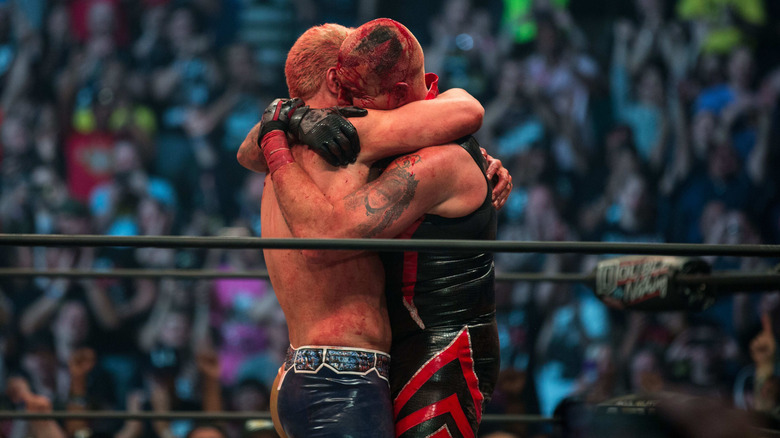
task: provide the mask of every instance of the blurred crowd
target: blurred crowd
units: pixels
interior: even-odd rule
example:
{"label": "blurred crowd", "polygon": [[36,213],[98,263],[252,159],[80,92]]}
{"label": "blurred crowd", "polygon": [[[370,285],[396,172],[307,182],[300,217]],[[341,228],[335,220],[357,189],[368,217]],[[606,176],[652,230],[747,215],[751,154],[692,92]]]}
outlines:
{"label": "blurred crowd", "polygon": [[[263,175],[243,170],[234,159],[239,145],[273,97],[286,95],[282,67],[288,47],[307,26],[327,21],[354,26],[380,15],[405,22],[425,46],[427,70],[441,75],[441,88],[463,87],[481,100],[487,111],[478,139],[513,175],[515,188],[499,219],[500,240],[728,243],[780,243],[780,156],[777,152],[780,80],[780,4],[762,0],[635,0],[627,3],[580,0],[403,1],[309,0],[1,0],[0,9],[0,232],[127,235],[258,236]],[[0,282],[0,408],[45,412],[51,410],[268,410],[270,385],[287,347],[286,325],[269,283],[263,280],[33,279],[1,277]],[[773,413],[780,407],[780,380],[775,372],[775,335],[780,327],[779,294],[742,295],[721,301],[706,312],[646,314],[619,312],[606,308],[582,285],[535,283],[496,284],[503,369],[489,413],[551,413],[566,400],[598,402],[623,394],[668,390],[715,397],[741,409]],[[136,268],[214,269],[229,272],[265,269],[260,251],[139,249],[13,248],[0,248],[0,266],[52,270]],[[265,421],[197,428],[198,422],[177,420],[168,422],[65,421],[0,422],[0,435],[14,438],[74,436],[149,437],[274,437]],[[589,273],[599,259],[595,256],[496,254],[498,272]],[[778,260],[713,256],[708,260],[716,270],[767,271]],[[503,437],[542,434],[550,430],[503,425]],[[498,427],[486,423],[483,434],[499,433]]]}

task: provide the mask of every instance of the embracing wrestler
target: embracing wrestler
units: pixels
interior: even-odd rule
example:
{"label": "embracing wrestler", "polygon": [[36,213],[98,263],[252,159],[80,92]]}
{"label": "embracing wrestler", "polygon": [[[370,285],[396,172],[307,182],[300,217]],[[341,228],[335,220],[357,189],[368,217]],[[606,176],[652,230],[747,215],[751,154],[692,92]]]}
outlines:
{"label": "embracing wrestler", "polygon": [[[491,253],[450,254],[408,252],[383,256],[388,310],[392,329],[390,376],[396,437],[475,437],[485,402],[491,395],[499,369],[494,293],[494,271]],[[300,110],[289,102],[278,102],[267,109],[264,131],[260,147],[269,164],[276,208],[281,210],[288,232],[297,237],[389,237],[451,239],[495,239],[496,215],[491,202],[491,187],[486,162],[473,138],[425,148],[391,161],[377,178],[342,196],[333,196],[317,175],[308,173],[295,154],[300,148],[289,149],[284,124]],[[341,47],[335,77],[341,103],[386,110],[414,105],[435,94],[425,76],[421,46],[407,28],[392,20],[382,19],[369,22],[349,34]],[[301,254],[325,266],[337,266],[356,257],[355,253],[306,251]],[[400,125],[398,129],[424,136],[437,123],[426,117],[427,127]],[[359,159],[372,143],[359,130],[362,147]],[[284,411],[279,393],[279,412]],[[376,431],[359,436],[376,436]],[[333,436],[347,436],[341,430]]]}
{"label": "embracing wrestler", "polygon": [[[393,416],[387,379],[390,343],[390,330],[384,291],[384,268],[376,254],[362,253],[323,263],[312,260],[319,252],[273,250],[264,252],[273,285],[288,322],[291,348],[274,389],[278,391],[277,409],[280,432],[292,437],[331,436],[393,436]],[[274,175],[293,161],[302,172],[307,172],[307,180],[317,188],[317,194],[328,202],[338,202],[367,183],[372,164],[380,158],[417,149],[421,146],[445,142],[478,129],[482,115],[482,105],[461,90],[452,90],[433,101],[413,103],[397,110],[372,112],[354,122],[363,144],[356,162],[348,167],[336,167],[331,164],[345,164],[337,149],[329,150],[331,165],[314,151],[301,146],[270,157],[267,165],[257,147],[260,125],[251,132],[238,153],[239,162],[252,170],[269,172],[262,200],[262,228],[264,237],[290,237],[294,235],[280,209],[282,199],[275,194]],[[335,24],[312,28],[298,40],[288,55],[286,73],[291,96],[302,96],[310,108],[335,106],[338,87],[335,68],[338,47],[348,30]],[[335,114],[309,110],[314,122],[321,122]],[[503,180],[497,198],[499,205],[505,201],[507,181]]]}

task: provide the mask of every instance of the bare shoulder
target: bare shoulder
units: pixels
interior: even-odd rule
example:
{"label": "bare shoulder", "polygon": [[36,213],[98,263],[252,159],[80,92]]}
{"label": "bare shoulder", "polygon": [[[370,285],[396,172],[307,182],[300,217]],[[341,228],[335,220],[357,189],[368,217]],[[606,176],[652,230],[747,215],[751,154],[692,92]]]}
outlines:
{"label": "bare shoulder", "polygon": [[419,169],[446,170],[450,170],[455,171],[464,169],[467,166],[474,165],[474,162],[469,153],[462,147],[453,143],[426,147],[413,153],[398,157],[392,164],[407,166],[413,165]]}
{"label": "bare shoulder", "polygon": [[407,181],[407,187],[413,180],[416,193],[415,200],[429,203],[427,213],[448,217],[458,217],[471,212],[482,204],[488,191],[487,183],[480,167],[463,147],[454,143],[423,148],[416,152],[399,157],[388,166],[384,174],[387,179],[397,181]]}
{"label": "bare shoulder", "polygon": [[421,149],[414,154],[410,154],[399,158],[395,162],[402,162],[414,159],[415,166],[421,171],[425,171],[438,180],[448,180],[457,181],[466,178],[482,178],[482,171],[467,150],[455,143],[441,145],[428,147]]}

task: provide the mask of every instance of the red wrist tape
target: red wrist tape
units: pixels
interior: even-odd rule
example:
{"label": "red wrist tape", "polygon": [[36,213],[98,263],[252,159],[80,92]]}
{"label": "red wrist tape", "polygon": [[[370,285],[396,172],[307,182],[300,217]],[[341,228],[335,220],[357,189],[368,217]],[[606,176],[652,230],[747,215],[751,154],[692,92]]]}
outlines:
{"label": "red wrist tape", "polygon": [[288,144],[285,132],[278,130],[274,130],[265,135],[261,141],[261,147],[267,164],[269,169],[269,174],[273,174],[277,170],[285,165],[295,162]]}

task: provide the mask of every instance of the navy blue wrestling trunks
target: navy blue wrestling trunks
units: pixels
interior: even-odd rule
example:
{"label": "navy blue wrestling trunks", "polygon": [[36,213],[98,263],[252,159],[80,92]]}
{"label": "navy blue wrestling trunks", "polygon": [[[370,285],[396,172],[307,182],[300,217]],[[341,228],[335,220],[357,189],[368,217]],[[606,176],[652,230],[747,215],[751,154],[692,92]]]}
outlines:
{"label": "navy blue wrestling trunks", "polygon": [[289,347],[279,386],[277,408],[282,428],[289,438],[344,437],[358,438],[367,437],[390,438],[394,437],[393,411],[388,380],[389,375],[390,355],[378,351],[337,347],[304,346],[296,349]]}

